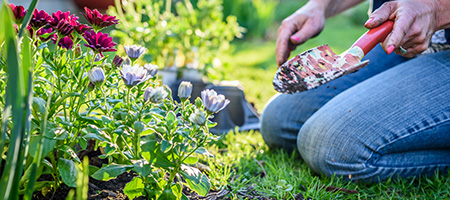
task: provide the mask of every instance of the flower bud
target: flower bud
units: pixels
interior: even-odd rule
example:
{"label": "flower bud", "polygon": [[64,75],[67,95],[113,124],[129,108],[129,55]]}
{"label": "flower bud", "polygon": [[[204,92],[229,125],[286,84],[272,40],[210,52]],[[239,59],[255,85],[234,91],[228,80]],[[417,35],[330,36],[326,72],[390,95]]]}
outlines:
{"label": "flower bud", "polygon": [[168,92],[166,91],[164,87],[159,87],[155,88],[149,87],[145,90],[144,95],[144,100],[145,102],[149,101],[153,103],[160,103],[168,96]]}
{"label": "flower bud", "polygon": [[179,86],[178,91],[178,95],[180,99],[184,101],[185,100],[190,98],[192,93],[193,88],[191,83],[186,81],[183,81]]}
{"label": "flower bud", "polygon": [[88,71],[88,77],[90,80],[90,82],[97,86],[101,84],[105,79],[105,74],[102,68],[98,67],[95,67]]}
{"label": "flower bud", "polygon": [[87,88],[89,92],[93,91],[95,89],[95,85],[91,82],[90,81]]}
{"label": "flower bud", "polygon": [[113,60],[112,63],[113,68],[117,68],[121,67],[124,61],[125,60],[121,57],[117,55],[116,55]]}
{"label": "flower bud", "polygon": [[216,91],[207,89],[201,92],[201,96],[203,103],[204,107],[211,113],[216,113],[220,111],[226,107],[230,102],[227,98],[226,100],[224,95],[218,95]]}
{"label": "flower bud", "polygon": [[197,109],[195,109],[195,111],[189,116],[189,120],[193,123],[199,125],[204,125],[206,121],[206,114],[203,112]]}
{"label": "flower bud", "polygon": [[80,46],[78,44],[74,50],[74,57],[77,58],[81,56],[82,54],[82,50]]}

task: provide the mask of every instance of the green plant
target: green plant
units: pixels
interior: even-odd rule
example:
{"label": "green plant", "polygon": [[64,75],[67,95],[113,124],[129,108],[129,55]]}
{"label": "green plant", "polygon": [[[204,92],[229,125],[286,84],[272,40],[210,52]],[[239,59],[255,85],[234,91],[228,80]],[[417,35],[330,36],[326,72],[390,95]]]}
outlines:
{"label": "green plant", "polygon": [[[112,32],[114,36],[119,38],[122,44],[130,43],[139,44],[148,48],[148,52],[144,57],[144,61],[151,62],[163,67],[170,67],[177,65],[180,67],[187,66],[197,55],[199,63],[195,68],[204,69],[205,65],[210,66],[217,53],[229,47],[229,42],[236,37],[240,37],[241,29],[237,23],[235,16],[227,16],[224,21],[221,9],[222,0],[199,0],[195,6],[188,0],[178,1],[173,9],[169,9],[172,0],[161,1],[132,0],[130,1],[116,1],[116,7],[108,10],[111,15],[117,15],[119,19],[123,22],[117,26],[117,30]],[[179,62],[175,63],[177,57]]]}

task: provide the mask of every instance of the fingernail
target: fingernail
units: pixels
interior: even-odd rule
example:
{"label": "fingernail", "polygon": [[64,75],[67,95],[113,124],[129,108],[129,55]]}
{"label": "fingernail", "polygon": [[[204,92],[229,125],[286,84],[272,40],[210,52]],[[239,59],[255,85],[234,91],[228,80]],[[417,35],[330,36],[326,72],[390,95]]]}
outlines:
{"label": "fingernail", "polygon": [[370,23],[374,20],[373,18],[369,18],[365,23],[365,25],[369,24]]}
{"label": "fingernail", "polygon": [[390,54],[393,52],[395,47],[392,45],[390,45],[387,50],[387,53]]}
{"label": "fingernail", "polygon": [[300,40],[300,38],[296,36],[291,36],[290,38],[293,43],[298,43]]}

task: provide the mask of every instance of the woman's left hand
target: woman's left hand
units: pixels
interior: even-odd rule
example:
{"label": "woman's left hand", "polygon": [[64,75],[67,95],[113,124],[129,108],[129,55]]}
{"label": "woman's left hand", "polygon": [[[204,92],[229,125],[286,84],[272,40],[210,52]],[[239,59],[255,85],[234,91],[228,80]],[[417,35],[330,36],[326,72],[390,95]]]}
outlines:
{"label": "woman's left hand", "polygon": [[[431,38],[435,31],[441,29],[443,25],[440,15],[450,11],[450,4],[444,0],[442,4],[439,0],[399,0],[384,3],[380,8],[376,10],[370,15],[369,20],[365,23],[366,28],[374,28],[380,25],[387,20],[394,20],[395,22],[392,32],[390,33],[382,44],[383,47],[388,54],[392,53],[394,49],[396,53],[407,57],[412,57],[426,50],[430,44]],[[401,48],[407,51],[401,52]]]}

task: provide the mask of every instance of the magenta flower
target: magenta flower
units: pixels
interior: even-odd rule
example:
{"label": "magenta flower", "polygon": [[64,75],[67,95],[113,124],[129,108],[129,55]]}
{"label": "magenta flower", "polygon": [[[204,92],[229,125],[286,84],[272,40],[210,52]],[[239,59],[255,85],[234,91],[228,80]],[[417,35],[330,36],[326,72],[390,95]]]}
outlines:
{"label": "magenta flower", "polygon": [[49,29],[41,28],[43,29],[39,29],[36,33],[36,34],[39,38],[40,40],[44,42],[49,40],[54,35],[51,35],[49,34],[53,32],[53,29],[51,28],[47,28]]}
{"label": "magenta flower", "polygon": [[85,24],[80,24],[82,23],[77,22],[77,24],[74,28],[74,29],[78,34],[83,35],[85,35],[83,34],[87,31],[93,30],[91,29],[93,28]]}
{"label": "magenta flower", "polygon": [[26,11],[23,6],[17,6],[13,4],[9,4],[10,8],[11,8],[14,15],[15,21],[17,24],[21,24],[23,21],[24,17],[26,13]]}
{"label": "magenta flower", "polygon": [[48,24],[51,20],[52,19],[50,15],[49,15],[43,10],[38,11],[40,10],[35,9],[35,10],[33,13],[33,15],[30,22],[31,27],[36,30]]}
{"label": "magenta flower", "polygon": [[77,24],[78,17],[74,15],[70,15],[70,11],[64,12],[58,11],[52,14],[52,18],[50,22],[48,23],[52,26],[55,27],[62,21],[68,21],[72,26],[76,26]]}
{"label": "magenta flower", "polygon": [[71,35],[74,29],[74,27],[70,22],[65,20],[61,20],[56,27],[57,32],[62,35],[66,36]]}
{"label": "magenta flower", "polygon": [[89,8],[85,7],[85,13],[86,14],[82,13],[83,15],[87,20],[94,28],[95,30],[99,30],[101,29],[118,23],[119,20],[114,16],[110,16],[106,14],[101,14],[97,9],[91,10]]}
{"label": "magenta flower", "polygon": [[[68,50],[73,48],[73,40],[68,36],[64,36],[66,37],[61,38],[58,43],[58,47],[59,46]],[[56,33],[55,35],[52,39],[53,43],[56,43],[57,39]]]}
{"label": "magenta flower", "polygon": [[95,53],[100,53],[102,56],[102,52],[117,51],[114,47],[115,47],[116,43],[112,42],[113,38],[108,35],[109,34],[99,32],[97,33],[96,34],[94,30],[89,31],[86,31],[84,36],[83,36],[86,40],[88,44],[84,45],[92,49]]}

